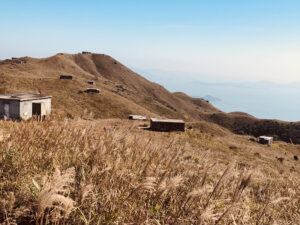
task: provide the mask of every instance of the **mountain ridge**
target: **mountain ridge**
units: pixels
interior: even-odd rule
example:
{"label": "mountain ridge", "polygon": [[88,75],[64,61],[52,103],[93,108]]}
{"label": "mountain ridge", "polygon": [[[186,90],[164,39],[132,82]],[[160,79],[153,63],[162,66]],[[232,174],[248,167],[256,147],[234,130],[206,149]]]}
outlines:
{"label": "mountain ridge", "polygon": [[[182,92],[176,92],[172,93],[159,84],[150,81],[141,76],[110,56],[102,54],[70,54],[60,53],[47,58],[43,58],[19,57],[27,63],[20,64],[16,64],[14,60],[0,60],[0,94],[15,92],[39,92],[45,94],[53,95],[53,114],[62,116],[71,115],[71,117],[82,116],[85,112],[89,112],[93,114],[94,118],[126,118],[130,114],[141,114],[148,117],[153,116],[157,117],[180,118],[190,122],[206,121],[210,123],[215,123],[236,133],[241,134],[248,134],[256,136],[261,135],[272,135],[284,141],[293,141],[293,143],[300,143],[300,123],[292,123],[274,120],[261,120],[245,113],[224,113],[202,98],[193,98]],[[86,82],[92,79],[96,84],[94,87],[101,89],[101,95],[82,93],[87,87],[91,87]],[[58,76],[62,74],[73,75],[74,80],[60,80]]]}

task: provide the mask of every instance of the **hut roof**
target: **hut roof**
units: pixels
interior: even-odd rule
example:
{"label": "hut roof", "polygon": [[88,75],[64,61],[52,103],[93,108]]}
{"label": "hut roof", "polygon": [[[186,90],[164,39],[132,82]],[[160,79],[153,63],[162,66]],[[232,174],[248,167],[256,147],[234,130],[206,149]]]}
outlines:
{"label": "hut roof", "polygon": [[152,123],[153,122],[157,122],[170,123],[186,123],[182,120],[174,119],[165,119],[155,118],[151,118]]}
{"label": "hut roof", "polygon": [[263,136],[259,136],[260,139],[271,140],[273,139],[273,137]]}
{"label": "hut roof", "polygon": [[102,91],[100,89],[94,88],[87,88],[85,91],[85,92],[90,93],[99,93]]}
{"label": "hut roof", "polygon": [[129,115],[129,119],[130,118],[138,120],[145,120],[148,119],[144,116],[140,115]]}
{"label": "hut roof", "polygon": [[51,96],[48,96],[37,93],[16,93],[12,94],[0,95],[0,99],[11,100],[24,101],[31,100],[44,99],[51,98]]}

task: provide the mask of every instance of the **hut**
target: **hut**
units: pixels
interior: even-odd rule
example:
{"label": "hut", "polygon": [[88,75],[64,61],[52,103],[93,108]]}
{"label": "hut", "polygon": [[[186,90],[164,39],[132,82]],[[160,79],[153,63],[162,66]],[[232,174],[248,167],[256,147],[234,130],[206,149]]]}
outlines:
{"label": "hut", "polygon": [[27,62],[24,60],[22,60],[16,57],[12,57],[12,59],[11,57],[12,63],[18,64],[22,64]]}
{"label": "hut", "polygon": [[185,123],[183,120],[169,119],[165,119],[151,118],[150,121],[150,129],[156,131],[163,131],[167,132],[174,131],[185,131]]}
{"label": "hut", "polygon": [[37,116],[41,118],[45,117],[51,113],[51,96],[41,95],[43,94],[29,93],[16,93],[13,94],[0,95],[0,118],[13,119],[11,120],[20,119],[25,120],[29,119],[33,116]]}
{"label": "hut", "polygon": [[27,62],[23,60],[22,60],[15,60],[16,65],[17,64],[22,64]]}
{"label": "hut", "polygon": [[87,93],[100,93],[100,90],[96,88],[88,88],[84,91]]}
{"label": "hut", "polygon": [[91,52],[86,51],[82,51],[82,54],[91,54]]}
{"label": "hut", "polygon": [[69,75],[60,75],[60,79],[68,79],[72,80],[73,78],[73,76]]}
{"label": "hut", "polygon": [[274,139],[273,138],[273,137],[264,136],[260,136],[259,139],[259,143],[262,144],[268,144],[268,145],[272,144]]}
{"label": "hut", "polygon": [[139,115],[129,115],[128,118],[130,120],[141,120],[145,121],[148,119],[146,117]]}
{"label": "hut", "polygon": [[95,85],[95,82],[93,81],[88,81],[88,84],[93,85]]}

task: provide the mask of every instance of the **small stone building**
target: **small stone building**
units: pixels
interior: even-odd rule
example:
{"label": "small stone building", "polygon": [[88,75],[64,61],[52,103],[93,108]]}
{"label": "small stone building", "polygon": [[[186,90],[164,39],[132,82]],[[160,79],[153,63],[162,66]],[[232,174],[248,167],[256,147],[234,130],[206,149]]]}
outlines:
{"label": "small stone building", "polygon": [[60,75],[60,79],[68,79],[72,80],[73,78],[73,76],[69,75]]}
{"label": "small stone building", "polygon": [[13,119],[20,119],[25,120],[29,119],[33,116],[38,116],[41,118],[45,117],[51,113],[51,96],[46,96],[41,94],[31,93],[17,93],[13,94],[0,95],[0,118]]}
{"label": "small stone building", "polygon": [[27,62],[24,60],[18,59],[20,58],[12,57],[11,60],[12,60],[12,64],[23,64]]}
{"label": "small stone building", "polygon": [[141,120],[145,121],[148,119],[146,117],[139,115],[129,115],[128,118],[130,120]]}
{"label": "small stone building", "polygon": [[23,64],[27,62],[23,60],[15,60],[15,62],[14,60],[15,64]]}
{"label": "small stone building", "polygon": [[272,138],[274,137],[260,136],[259,139],[259,143],[262,144],[268,144],[268,145],[272,144],[274,139]]}
{"label": "small stone building", "polygon": [[185,123],[183,120],[169,119],[163,119],[151,118],[150,121],[150,129],[156,131],[163,131],[167,132],[174,131],[185,131]]}
{"label": "small stone building", "polygon": [[88,88],[84,91],[87,93],[100,93],[100,90],[96,88]]}

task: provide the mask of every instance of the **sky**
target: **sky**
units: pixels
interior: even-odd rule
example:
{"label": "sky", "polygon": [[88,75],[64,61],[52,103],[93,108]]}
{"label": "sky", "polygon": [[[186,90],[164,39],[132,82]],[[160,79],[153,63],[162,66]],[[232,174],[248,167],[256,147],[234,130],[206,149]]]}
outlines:
{"label": "sky", "polygon": [[48,57],[59,52],[76,53],[84,50],[111,55],[126,65],[141,71],[158,71],[159,76],[163,76],[164,72],[174,79],[185,79],[203,81],[237,82],[265,80],[282,83],[300,81],[300,1],[296,0],[168,0],[30,0],[16,0],[12,1],[0,0],[0,59],[23,56],[40,57]]}

